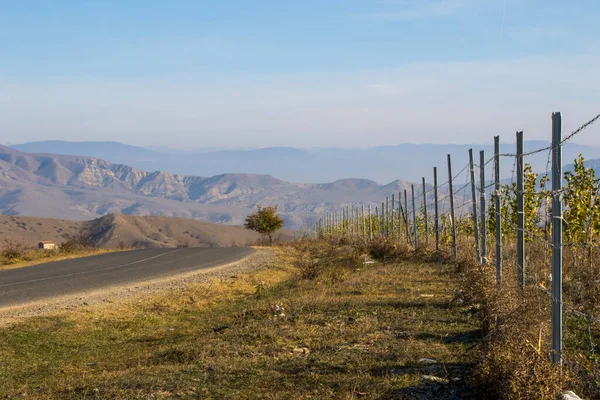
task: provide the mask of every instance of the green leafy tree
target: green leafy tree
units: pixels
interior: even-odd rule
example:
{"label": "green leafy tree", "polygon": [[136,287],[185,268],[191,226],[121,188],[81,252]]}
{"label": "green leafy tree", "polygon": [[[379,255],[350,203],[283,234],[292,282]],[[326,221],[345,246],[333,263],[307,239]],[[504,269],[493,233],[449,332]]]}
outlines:
{"label": "green leafy tree", "polygon": [[[540,229],[540,223],[541,219],[540,212],[542,201],[547,194],[544,192],[536,192],[536,185],[539,174],[533,172],[530,163],[524,165],[523,187],[524,205],[524,218],[525,240],[530,242],[533,238],[531,233],[536,232]],[[507,221],[502,223],[502,237],[515,234],[517,223],[517,193],[516,182],[509,185],[503,185],[500,190],[499,194],[493,193],[488,211],[489,220],[488,227],[490,235],[495,235],[495,218],[497,210],[495,208],[495,196],[500,195],[500,211],[501,221]],[[543,176],[540,181],[540,188],[543,188],[548,179],[547,176]]]}
{"label": "green leafy tree", "polygon": [[568,190],[564,193],[564,199],[565,209],[563,219],[565,223],[565,227],[564,231],[567,241],[571,242],[582,243],[586,242],[593,243],[595,242],[600,232],[600,204],[596,201],[599,189],[599,184],[595,177],[595,171],[591,168],[586,168],[584,164],[584,159],[581,154],[575,159],[574,166],[574,170],[565,173],[565,178]]}
{"label": "green leafy tree", "polygon": [[272,244],[273,240],[272,236],[274,232],[280,229],[284,226],[284,220],[276,214],[277,210],[276,206],[261,207],[263,206],[257,204],[257,211],[247,217],[244,226],[248,229],[256,231],[268,239],[269,244]]}

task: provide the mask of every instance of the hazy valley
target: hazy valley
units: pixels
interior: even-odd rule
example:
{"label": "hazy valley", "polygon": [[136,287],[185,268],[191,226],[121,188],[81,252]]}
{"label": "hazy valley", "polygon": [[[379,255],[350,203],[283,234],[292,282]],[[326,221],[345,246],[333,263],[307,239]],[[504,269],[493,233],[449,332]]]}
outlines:
{"label": "hazy valley", "polygon": [[[484,149],[487,160],[493,156],[492,135],[484,135],[487,145],[469,144],[405,144],[357,149],[334,148],[308,149],[281,147],[241,150],[196,150],[184,151],[165,148],[150,149],[113,142],[77,142],[51,141],[35,142],[11,146],[17,150],[32,153],[48,153],[98,158],[114,163],[127,165],[147,171],[163,171],[181,175],[210,176],[234,173],[271,175],[285,181],[319,183],[351,178],[367,179],[382,184],[400,179],[419,183],[424,175],[428,182],[432,182],[432,167],[437,165],[440,177],[446,177],[446,155],[451,154],[455,173],[468,162],[468,149],[473,148],[478,163],[479,151]],[[563,161],[568,165],[581,152],[587,159],[600,158],[600,148],[567,142],[563,148]],[[541,152],[527,157],[526,162],[530,163],[535,171],[545,171],[548,163],[547,152]],[[507,159],[501,161],[502,178],[510,178],[515,165]],[[549,146],[547,141],[525,141],[525,152]],[[500,153],[516,153],[515,144],[501,144]],[[508,139],[514,142],[514,136]]]}

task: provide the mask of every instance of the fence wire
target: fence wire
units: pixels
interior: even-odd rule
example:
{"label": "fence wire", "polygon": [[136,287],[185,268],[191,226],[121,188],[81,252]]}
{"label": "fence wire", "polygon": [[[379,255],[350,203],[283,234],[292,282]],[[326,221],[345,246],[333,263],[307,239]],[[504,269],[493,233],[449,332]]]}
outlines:
{"label": "fence wire", "polygon": [[[594,362],[596,371],[600,371],[600,315],[600,307],[593,296],[600,296],[600,266],[596,267],[592,259],[600,257],[600,201],[599,197],[600,177],[586,180],[592,192],[589,203],[580,211],[570,203],[583,196],[574,185],[580,182],[575,179],[573,184],[564,185],[561,178],[560,190],[548,189],[551,175],[554,150],[576,137],[600,119],[598,114],[561,139],[558,144],[543,147],[523,153],[521,161],[525,162],[525,157],[547,152],[547,160],[544,173],[537,175],[523,174],[523,190],[517,190],[515,182],[519,157],[516,153],[501,153],[493,155],[482,164],[474,164],[476,197],[474,202],[470,189],[470,163],[466,164],[449,180],[437,185],[437,198],[433,194],[436,188],[432,186],[423,191],[422,183],[414,185],[414,202],[410,188],[402,193],[391,214],[377,208],[367,223],[367,215],[357,212],[351,216],[352,231],[368,240],[367,224],[371,224],[373,231],[379,236],[385,235],[413,247],[424,242],[423,235],[428,234],[431,240],[434,234],[434,211],[437,204],[440,240],[439,247],[448,248],[456,239],[449,241],[455,229],[462,239],[474,234],[474,227],[471,217],[480,219],[481,203],[481,191],[486,201],[486,245],[495,242],[495,221],[492,213],[500,213],[502,225],[501,233],[503,249],[502,256],[506,262],[504,268],[515,268],[514,247],[505,248],[506,243],[511,243],[517,232],[522,232],[525,239],[524,251],[526,255],[524,266],[525,290],[533,290],[539,294],[539,319],[541,327],[547,316],[542,311],[542,304],[555,300],[549,286],[552,279],[552,251],[558,248],[564,251],[563,258],[565,262],[563,276],[564,294],[562,305],[566,315],[579,319],[583,324],[579,327],[568,320],[564,327],[566,334],[584,338],[585,347],[567,348],[564,354],[565,365],[575,368],[579,361],[568,358],[569,350],[581,352]],[[558,247],[554,245],[550,232],[552,199],[558,196],[564,209],[561,221],[564,231],[564,237]],[[338,226],[332,227],[333,220],[331,213],[317,222],[317,230],[326,234],[339,234],[345,231],[343,219],[338,216],[335,221]],[[495,182],[497,157],[513,159],[510,180]],[[517,225],[516,196],[523,196],[525,203],[524,217],[526,222],[522,228]],[[481,255],[493,265],[496,257],[491,245],[487,245],[488,253]],[[502,209],[496,210],[493,199],[499,195]],[[478,172],[493,162],[493,168],[486,168],[482,181]],[[393,221],[394,230],[389,234],[390,216]],[[586,218],[574,226],[573,218]],[[550,342],[544,330],[544,341]],[[356,227],[363,223],[363,232]],[[577,235],[575,229],[585,230]],[[500,192],[494,188],[499,183]],[[454,212],[455,220],[449,217]],[[403,193],[407,193],[405,203]]]}

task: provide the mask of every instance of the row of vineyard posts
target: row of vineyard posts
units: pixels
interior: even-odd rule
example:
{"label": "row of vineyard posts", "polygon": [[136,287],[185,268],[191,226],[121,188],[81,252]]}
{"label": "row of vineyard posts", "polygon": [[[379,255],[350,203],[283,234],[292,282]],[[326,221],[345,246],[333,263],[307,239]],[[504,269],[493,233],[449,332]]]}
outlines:
{"label": "row of vineyard posts", "polygon": [[[499,136],[494,136],[494,155],[486,160],[484,151],[479,152],[479,164],[475,163],[473,151],[469,149],[468,162],[458,174],[453,175],[451,155],[447,155],[447,181],[439,184],[437,167],[433,167],[433,184],[429,186],[423,176],[420,188],[411,183],[410,189],[391,194],[379,204],[363,204],[347,206],[338,211],[324,214],[313,226],[316,236],[348,236],[363,241],[388,240],[415,250],[424,247],[439,252],[445,248],[451,251],[452,256],[457,257],[458,244],[462,243],[473,249],[473,256],[483,265],[495,266],[496,284],[501,287],[503,278],[503,245],[516,246],[515,262],[519,284],[523,290],[528,279],[538,283],[538,276],[525,265],[526,243],[541,239],[548,253],[548,265],[544,266],[551,274],[551,290],[547,290],[552,306],[552,361],[559,366],[563,361],[563,247],[568,246],[588,249],[597,248],[596,241],[600,236],[600,199],[596,205],[599,180],[595,178],[593,169],[585,167],[581,155],[575,162],[575,170],[562,174],[562,145],[595,122],[600,114],[566,137],[562,138],[562,114],[557,112],[552,114],[552,141],[550,146],[524,153],[523,131],[516,134],[516,153],[501,154]],[[524,163],[525,156],[548,151],[548,163],[551,168],[551,176],[534,174],[531,165]],[[514,161],[513,167],[517,182],[501,181],[500,164],[505,157]],[[456,189],[458,175],[469,171],[464,185]],[[600,323],[600,319],[587,314],[588,323]],[[486,180],[486,169],[493,168],[493,179]],[[595,343],[589,334],[593,353]],[[563,242],[563,228],[568,242]],[[462,204],[456,205],[461,199],[465,200]],[[563,187],[563,177],[567,184]],[[546,188],[551,181],[551,189]],[[588,310],[594,307],[583,307]]]}

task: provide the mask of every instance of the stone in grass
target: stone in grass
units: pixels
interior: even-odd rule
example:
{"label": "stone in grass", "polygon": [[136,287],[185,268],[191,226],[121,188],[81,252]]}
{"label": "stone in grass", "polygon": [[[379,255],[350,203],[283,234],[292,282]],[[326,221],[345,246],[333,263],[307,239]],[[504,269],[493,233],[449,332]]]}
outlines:
{"label": "stone in grass", "polygon": [[304,347],[296,347],[293,349],[293,353],[296,354],[305,354],[305,355],[310,353],[310,351],[308,348]]}
{"label": "stone in grass", "polygon": [[284,307],[277,304],[276,303],[273,307],[273,309],[275,313],[275,317],[284,317],[286,316],[284,312],[283,311],[285,310]]}
{"label": "stone in grass", "polygon": [[573,392],[571,391],[567,391],[563,393],[562,398],[564,400],[581,400],[581,398]]}
{"label": "stone in grass", "polygon": [[421,375],[421,379],[424,379],[422,380],[433,382],[441,384],[447,384],[450,382],[447,379],[431,375]]}
{"label": "stone in grass", "polygon": [[426,358],[420,358],[418,361],[419,363],[424,364],[436,364],[437,362],[437,361],[432,359]]}

